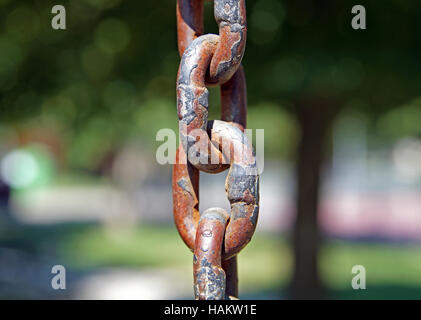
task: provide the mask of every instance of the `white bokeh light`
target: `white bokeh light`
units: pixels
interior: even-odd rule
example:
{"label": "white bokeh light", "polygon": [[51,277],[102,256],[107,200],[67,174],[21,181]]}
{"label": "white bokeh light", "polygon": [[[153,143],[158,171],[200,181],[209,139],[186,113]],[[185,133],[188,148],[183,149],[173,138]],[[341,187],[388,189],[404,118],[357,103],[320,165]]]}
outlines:
{"label": "white bokeh light", "polygon": [[32,184],[38,175],[40,170],[39,166],[34,156],[30,153],[26,151],[22,150],[13,150],[4,157],[1,162],[1,168],[0,168],[2,179],[10,186],[18,189],[27,187]]}
{"label": "white bokeh light", "polygon": [[393,157],[395,168],[401,179],[409,181],[415,180],[421,178],[421,140],[413,137],[408,137],[399,141],[395,146],[393,152]]}

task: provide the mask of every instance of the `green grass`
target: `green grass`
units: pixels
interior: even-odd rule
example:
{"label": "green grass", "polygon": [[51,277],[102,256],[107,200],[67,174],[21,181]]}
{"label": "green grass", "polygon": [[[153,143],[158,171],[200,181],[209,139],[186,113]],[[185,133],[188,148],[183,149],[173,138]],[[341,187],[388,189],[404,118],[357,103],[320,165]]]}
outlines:
{"label": "green grass", "polygon": [[[192,261],[192,254],[182,241],[174,227],[165,227],[149,226],[137,228],[89,228],[68,237],[61,247],[62,258],[74,268],[83,269],[103,266],[156,267],[170,267],[184,270],[191,273]],[[239,254],[239,276],[242,288],[249,290],[257,288],[274,289],[279,287],[287,278],[287,273],[290,269],[290,255],[285,242],[275,235],[265,234],[257,234],[249,245]]]}
{"label": "green grass", "polygon": [[[367,298],[371,299],[380,298],[391,298],[395,299],[408,298],[421,298],[421,246],[417,245],[400,245],[376,243],[329,242],[323,246],[320,257],[321,274],[326,285],[331,291],[332,297],[345,298]],[[351,290],[351,279],[356,275],[351,273],[351,270],[354,265],[363,265],[366,270],[366,284],[367,290]]]}
{"label": "green grass", "polygon": [[[174,226],[155,226],[147,225],[135,226],[104,226],[93,224],[67,224],[53,226],[9,228],[0,230],[0,246],[16,246],[23,250],[37,254],[52,254],[68,267],[78,270],[94,270],[101,267],[158,268],[174,268],[191,277],[192,255],[180,238]],[[326,241],[322,247],[320,254],[320,270],[322,279],[328,290],[328,297],[333,298],[357,299],[390,298],[421,298],[421,245],[397,245],[381,243]],[[274,292],[287,286],[292,272],[292,252],[286,239],[277,235],[257,232],[251,242],[239,255],[239,272],[240,288],[242,292]],[[367,273],[367,290],[352,290],[351,283],[353,275],[350,271],[354,265],[364,265]]]}

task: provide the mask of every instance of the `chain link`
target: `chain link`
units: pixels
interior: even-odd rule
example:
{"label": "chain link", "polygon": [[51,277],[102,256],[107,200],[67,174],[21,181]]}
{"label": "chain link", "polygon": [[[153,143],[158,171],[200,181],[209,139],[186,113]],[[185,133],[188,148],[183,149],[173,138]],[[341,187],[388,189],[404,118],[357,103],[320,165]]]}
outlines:
{"label": "chain link", "polygon": [[[181,61],[177,78],[177,105],[181,143],[177,151],[176,160],[173,170],[173,211],[176,226],[184,242],[194,253],[194,286],[196,299],[221,299],[238,296],[237,273],[237,261],[236,256],[249,242],[255,230],[259,209],[259,180],[253,148],[245,133],[247,106],[245,75],[241,63],[244,52],[247,34],[245,0],[214,0],[214,15],[219,27],[219,35],[208,34],[203,36],[203,0],[177,0],[177,23],[178,45]],[[229,168],[225,188],[231,207],[231,215],[219,208],[209,209],[200,214],[199,209],[199,171],[210,173],[221,172]],[[220,85],[221,113],[221,120],[208,120],[208,91],[206,85]],[[228,148],[224,148],[224,142],[228,142]]]}

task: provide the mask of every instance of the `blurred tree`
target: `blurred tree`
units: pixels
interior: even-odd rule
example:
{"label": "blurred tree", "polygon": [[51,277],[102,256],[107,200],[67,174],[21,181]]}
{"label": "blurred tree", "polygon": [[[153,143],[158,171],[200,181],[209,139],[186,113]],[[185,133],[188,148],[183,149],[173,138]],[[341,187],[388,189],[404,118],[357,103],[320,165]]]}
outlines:
{"label": "blurred tree", "polygon": [[[248,72],[249,97],[251,102],[262,97],[271,98],[296,115],[300,129],[300,138],[297,149],[297,215],[293,235],[295,267],[290,289],[292,298],[322,298],[323,292],[318,273],[318,261],[319,233],[317,219],[320,173],[324,156],[324,144],[334,117],[345,104],[354,101],[353,106],[376,118],[380,114],[420,95],[421,66],[420,59],[420,15],[421,3],[407,0],[378,2],[370,1],[300,0],[260,0],[249,6],[249,42],[244,63]],[[364,5],[367,11],[367,30],[353,30],[351,26],[351,9],[356,4]]]}

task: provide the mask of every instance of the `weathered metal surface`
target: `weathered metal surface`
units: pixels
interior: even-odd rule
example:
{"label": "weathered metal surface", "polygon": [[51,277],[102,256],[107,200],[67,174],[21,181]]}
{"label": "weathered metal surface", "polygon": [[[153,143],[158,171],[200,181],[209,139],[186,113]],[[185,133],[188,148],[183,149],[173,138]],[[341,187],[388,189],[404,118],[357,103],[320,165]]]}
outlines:
{"label": "weathered metal surface", "polygon": [[223,83],[229,80],[237,70],[242,60],[245,48],[247,31],[246,20],[246,15],[245,0],[214,0],[214,15],[219,27],[220,42],[210,65],[210,82],[215,83]]}
{"label": "weathered metal surface", "polygon": [[231,258],[226,260],[222,260],[222,267],[225,272],[226,279],[225,298],[228,299],[237,299],[238,295],[238,283],[237,260],[237,256],[235,256]]}
{"label": "weathered metal surface", "polygon": [[178,46],[180,57],[182,56],[185,50],[190,44],[194,39],[203,34],[203,0],[177,0],[176,12],[177,24],[177,28]]}
{"label": "weathered metal surface", "polygon": [[[195,39],[184,53],[180,65],[178,73],[177,90],[177,99],[179,126],[181,142],[190,162],[197,168],[202,171],[210,173],[215,173],[220,172],[228,168],[228,162],[218,148],[210,142],[207,130],[208,108],[208,90],[205,85],[205,76],[212,57],[218,44],[219,36],[208,34]],[[212,162],[212,154],[215,156]]]}
{"label": "weathered metal surface", "polygon": [[223,121],[218,120],[214,120],[212,124],[212,141],[220,141],[220,139],[226,139],[230,144],[231,162],[230,167],[225,184],[225,190],[231,206],[230,220],[226,228],[224,252],[223,253],[223,259],[230,258],[239,252],[250,240],[254,232],[257,222],[259,210],[259,177],[257,173],[257,168],[255,156],[251,144],[248,140],[246,135],[239,129]]}
{"label": "weathered metal surface", "polygon": [[[214,13],[215,19],[219,27],[219,35],[221,39],[216,50],[210,66],[209,75],[206,82],[214,84],[222,84],[229,80],[239,68],[243,57],[246,43],[247,31],[245,0],[214,0]],[[179,54],[182,56],[184,52],[193,40],[203,34],[203,0],[177,0],[177,7],[176,11],[177,23],[177,30]]]}
{"label": "weathered metal surface", "polygon": [[193,251],[194,247],[197,223],[198,223],[200,217],[199,210],[199,171],[189,163],[185,164],[187,159],[184,150],[180,144],[176,154],[176,163],[173,167],[172,180],[173,204],[173,210],[174,220],[178,231],[185,244]]}
{"label": "weathered metal surface", "polygon": [[203,300],[221,300],[225,298],[226,276],[222,266],[222,248],[226,224],[230,216],[223,209],[217,208],[213,208],[207,210],[202,214],[197,227],[195,246],[193,261],[194,289],[196,299]]}
{"label": "weathered metal surface", "polygon": [[229,122],[233,125],[238,127],[243,131],[246,126],[247,102],[246,87],[246,83],[245,74],[242,66],[240,66],[236,72],[229,81],[221,85],[221,120]]}
{"label": "weathered metal surface", "polygon": [[[241,62],[244,52],[247,30],[244,0],[214,0],[215,18],[219,26],[219,35],[203,35],[203,0],[177,0],[177,27],[179,52],[182,57],[177,78],[177,106],[179,121],[181,143],[177,151],[177,160],[173,170],[173,206],[175,223],[179,233],[185,243],[194,253],[194,262],[195,296],[199,299],[216,299],[238,297],[237,270],[237,261],[236,254],[250,241],[256,226],[259,208],[259,181],[253,149],[245,134],[247,106],[245,77]],[[207,210],[201,216],[199,210],[199,171],[217,173],[229,168],[225,188],[231,207],[231,215],[217,208]],[[221,120],[208,121],[208,90],[205,86],[219,84],[221,91]]]}

